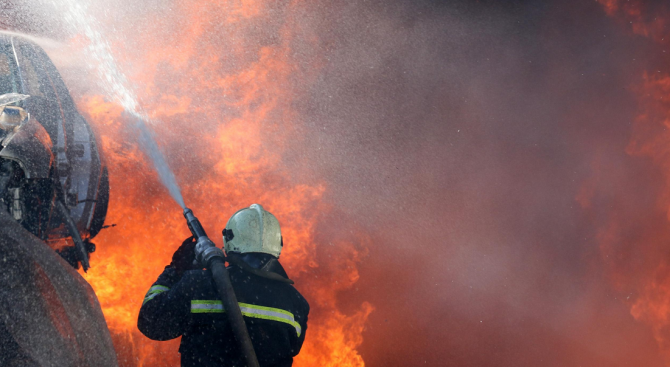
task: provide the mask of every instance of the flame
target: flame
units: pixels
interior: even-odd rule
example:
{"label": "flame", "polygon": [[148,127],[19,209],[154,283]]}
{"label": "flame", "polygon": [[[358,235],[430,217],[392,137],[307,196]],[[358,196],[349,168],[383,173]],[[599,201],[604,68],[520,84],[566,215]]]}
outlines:
{"label": "flame", "polygon": [[[668,147],[670,143],[670,133],[666,131],[670,124],[670,103],[666,100],[670,93],[670,75],[653,75],[645,74],[640,89],[642,111],[636,122],[632,140],[627,150],[631,154],[649,157],[663,174],[664,184],[657,200],[660,212],[664,212],[666,220],[670,222],[670,151]],[[638,290],[639,295],[631,306],[631,313],[635,318],[650,325],[666,361],[670,364],[670,335],[668,331],[670,327],[670,265],[660,256],[653,264],[653,270],[645,275],[645,280]],[[647,241],[661,248],[667,246],[667,235],[657,234]]]}
{"label": "flame", "polygon": [[629,24],[633,33],[643,36],[652,38],[658,41],[663,41],[665,30],[667,23],[666,18],[658,15],[668,9],[662,4],[655,4],[652,2],[619,0],[598,0],[603,6],[607,15],[611,16],[626,22]]}
{"label": "flame", "polygon": [[[629,155],[648,158],[659,171],[663,181],[656,195],[656,206],[653,213],[644,213],[648,218],[638,231],[630,223],[630,219],[621,213],[611,213],[609,223],[602,227],[597,237],[604,258],[615,287],[624,294],[628,294],[626,303],[630,306],[632,316],[650,327],[667,364],[670,365],[670,265],[667,261],[667,246],[670,234],[667,229],[670,218],[670,117],[670,75],[654,69],[653,73],[645,72],[640,81],[633,89],[639,100],[639,113],[633,125],[631,140],[626,150]],[[650,38],[662,45],[668,35],[665,29],[670,12],[667,4],[641,1],[599,0],[608,15],[628,25],[634,34]],[[654,218],[661,218],[666,222],[658,224]],[[591,204],[587,201],[580,202],[584,208]]]}
{"label": "flame", "polygon": [[[323,214],[333,210],[323,199],[328,189],[327,182],[299,183],[283,167],[282,160],[288,144],[298,144],[301,138],[296,132],[301,117],[290,107],[301,95],[292,82],[299,70],[290,49],[297,27],[293,14],[299,3],[280,9],[273,2],[247,1],[237,2],[189,1],[180,3],[160,24],[175,22],[179,27],[169,29],[169,35],[161,26],[148,24],[134,49],[124,49],[121,42],[114,47],[118,60],[132,65],[130,76],[154,122],[153,129],[178,178],[188,206],[192,208],[210,234],[219,233],[228,218],[238,209],[257,202],[276,215],[281,224],[286,246],[281,258],[289,274],[311,305],[310,319],[305,344],[294,365],[363,366],[364,362],[357,351],[368,316],[373,310],[373,305],[364,302],[356,311],[345,313],[337,308],[339,293],[352,287],[358,279],[357,265],[366,255],[370,240],[364,233],[355,231],[351,238],[321,244],[317,238]],[[145,292],[161,272],[182,240],[189,235],[180,210],[160,184],[150,164],[139,149],[133,131],[120,106],[97,95],[86,95],[77,103],[96,131],[110,171],[111,200],[107,222],[118,226],[103,231],[95,240],[98,250],[92,257],[92,268],[85,276],[96,291],[112,334],[121,366],[154,366],[179,364],[178,341],[156,342],[146,338],[136,329],[136,320]],[[261,45],[247,33],[269,22],[272,34]],[[301,81],[314,79],[315,71],[300,73]],[[169,36],[169,45],[156,41]]]}

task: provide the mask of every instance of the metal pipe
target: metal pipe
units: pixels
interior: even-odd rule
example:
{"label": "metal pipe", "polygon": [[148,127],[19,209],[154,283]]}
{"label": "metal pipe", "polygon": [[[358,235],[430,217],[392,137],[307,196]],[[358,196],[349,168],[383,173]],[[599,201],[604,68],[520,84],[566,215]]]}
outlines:
{"label": "metal pipe", "polygon": [[227,270],[225,266],[225,257],[220,249],[216,247],[212,241],[208,238],[201,224],[190,209],[186,208],[184,213],[189,229],[196,240],[196,260],[205,268],[209,269],[215,282],[216,288],[230,324],[234,335],[239,347],[248,367],[260,367],[245,323]]}
{"label": "metal pipe", "polygon": [[65,223],[72,237],[75,245],[77,256],[82,265],[83,270],[86,272],[90,266],[89,262],[88,253],[84,244],[82,240],[79,232],[74,221],[70,215],[67,209],[61,200],[56,200],[56,207],[58,211],[60,216]]}
{"label": "metal pipe", "polygon": [[14,172],[14,166],[12,161],[6,160],[0,160],[0,199],[3,199],[10,181],[12,179]]}

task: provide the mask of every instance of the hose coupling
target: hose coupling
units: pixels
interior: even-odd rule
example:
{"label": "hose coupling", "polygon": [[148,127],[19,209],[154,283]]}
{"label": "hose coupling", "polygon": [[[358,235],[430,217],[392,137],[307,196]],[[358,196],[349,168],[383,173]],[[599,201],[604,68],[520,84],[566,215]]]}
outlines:
{"label": "hose coupling", "polygon": [[225,261],[225,256],[222,250],[216,247],[214,243],[208,238],[203,236],[203,237],[198,238],[195,248],[195,253],[196,261],[204,268],[209,268],[209,264],[213,259],[218,257],[223,261]]}

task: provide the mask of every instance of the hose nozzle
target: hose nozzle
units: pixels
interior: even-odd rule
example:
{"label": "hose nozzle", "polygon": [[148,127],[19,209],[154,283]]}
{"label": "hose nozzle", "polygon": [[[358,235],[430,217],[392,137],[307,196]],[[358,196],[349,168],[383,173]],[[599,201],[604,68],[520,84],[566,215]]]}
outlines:
{"label": "hose nozzle", "polygon": [[196,261],[204,267],[209,268],[211,260],[218,257],[222,262],[225,257],[221,249],[217,248],[211,240],[207,236],[200,222],[193,214],[192,210],[188,208],[184,208],[184,217],[186,218],[188,227],[192,234],[196,240],[195,253]]}
{"label": "hose nozzle", "polygon": [[196,240],[202,237],[207,238],[206,232],[199,221],[194,215],[191,209],[185,207],[183,215],[186,219],[188,227],[190,231]]}

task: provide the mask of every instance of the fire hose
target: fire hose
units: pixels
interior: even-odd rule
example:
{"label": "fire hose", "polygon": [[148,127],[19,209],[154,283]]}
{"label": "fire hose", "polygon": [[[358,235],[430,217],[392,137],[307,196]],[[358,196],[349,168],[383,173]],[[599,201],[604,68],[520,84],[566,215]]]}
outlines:
{"label": "fire hose", "polygon": [[214,244],[207,236],[201,224],[190,209],[184,208],[184,214],[189,229],[196,240],[195,253],[197,262],[210,271],[216,285],[217,291],[221,300],[229,322],[236,340],[248,367],[259,367],[259,365],[251,340],[232,286],[228,272],[225,266],[225,257],[221,249],[217,248]]}

